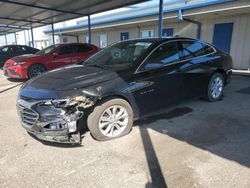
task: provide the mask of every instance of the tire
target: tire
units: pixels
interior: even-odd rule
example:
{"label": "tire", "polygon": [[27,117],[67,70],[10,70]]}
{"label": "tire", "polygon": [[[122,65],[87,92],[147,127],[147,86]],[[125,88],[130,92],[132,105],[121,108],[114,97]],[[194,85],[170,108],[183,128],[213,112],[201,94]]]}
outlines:
{"label": "tire", "polygon": [[37,76],[46,71],[46,69],[43,65],[37,64],[32,65],[30,68],[29,66],[28,72],[28,76],[30,79]]}
{"label": "tire", "polygon": [[[131,107],[129,103],[123,99],[115,98],[116,99],[111,99],[105,101],[99,105],[97,105],[94,109],[89,115],[87,119],[87,124],[91,134],[96,140],[103,141],[114,139],[123,136],[127,134],[131,131],[133,123],[133,112]],[[110,113],[110,111],[112,115],[116,114],[117,118],[111,118]],[[112,113],[114,109],[115,113]],[[124,114],[123,112],[124,109]]]}
{"label": "tire", "polygon": [[225,80],[222,74],[220,73],[214,73],[210,79],[210,81],[208,85],[207,91],[207,95],[206,99],[211,102],[213,102],[217,101],[221,99],[223,95],[223,91],[225,83]]}

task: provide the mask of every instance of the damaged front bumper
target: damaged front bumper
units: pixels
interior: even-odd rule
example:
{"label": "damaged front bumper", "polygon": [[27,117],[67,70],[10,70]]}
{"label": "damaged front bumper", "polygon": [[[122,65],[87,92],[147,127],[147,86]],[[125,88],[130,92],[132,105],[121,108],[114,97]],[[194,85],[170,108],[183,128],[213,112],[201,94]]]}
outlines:
{"label": "damaged front bumper", "polygon": [[39,139],[52,142],[69,143],[81,143],[81,136],[79,132],[78,125],[78,121],[83,115],[85,109],[93,105],[93,103],[85,97],[78,97],[73,99],[51,100],[40,100],[24,99],[19,97],[17,101],[17,108],[18,114],[20,118],[22,126],[30,133]]}

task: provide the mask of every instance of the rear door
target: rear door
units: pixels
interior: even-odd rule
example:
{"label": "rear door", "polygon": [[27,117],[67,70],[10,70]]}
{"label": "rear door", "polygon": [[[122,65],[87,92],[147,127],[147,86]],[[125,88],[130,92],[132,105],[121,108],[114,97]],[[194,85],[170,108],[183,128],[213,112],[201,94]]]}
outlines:
{"label": "rear door", "polygon": [[137,71],[135,75],[136,84],[142,86],[133,92],[136,102],[139,107],[141,116],[169,106],[170,105],[180,100],[181,86],[183,79],[182,74],[178,73],[179,61],[179,46],[177,41],[167,42],[156,48],[153,52],[145,61]]}
{"label": "rear door", "polygon": [[214,52],[215,52],[213,48],[207,45],[195,40],[187,40],[189,39],[181,41],[182,46],[180,58],[179,71],[183,74],[184,78],[182,89],[182,98],[188,98],[200,96],[206,92],[207,87],[211,74],[212,70],[211,69],[211,63],[213,63],[217,61],[219,57],[213,56]]}
{"label": "rear door", "polygon": [[72,45],[62,45],[64,46],[59,46],[55,51],[52,55],[51,53],[52,58],[51,56],[51,62],[49,63],[50,65],[49,64],[50,69],[52,69],[68,65],[72,64],[72,60],[73,50]]}

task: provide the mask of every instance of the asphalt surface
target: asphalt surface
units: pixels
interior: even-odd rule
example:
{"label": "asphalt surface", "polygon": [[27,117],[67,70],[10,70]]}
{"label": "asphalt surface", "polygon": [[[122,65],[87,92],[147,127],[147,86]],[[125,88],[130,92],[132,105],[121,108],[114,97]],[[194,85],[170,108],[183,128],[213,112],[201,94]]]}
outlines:
{"label": "asphalt surface", "polygon": [[17,93],[21,83],[6,80],[0,72],[0,159],[0,187],[96,187],[107,188],[112,187],[116,188],[121,187],[133,188],[150,187],[183,187],[188,188],[193,187],[230,188],[228,187],[250,188],[250,77],[233,77],[232,83],[226,88],[223,100],[215,103],[211,103],[198,99],[185,102],[155,116],[136,122],[131,133],[124,137],[115,140],[104,142],[95,141],[87,131],[85,135],[81,146],[50,144],[44,144],[31,137],[19,124],[15,106]]}

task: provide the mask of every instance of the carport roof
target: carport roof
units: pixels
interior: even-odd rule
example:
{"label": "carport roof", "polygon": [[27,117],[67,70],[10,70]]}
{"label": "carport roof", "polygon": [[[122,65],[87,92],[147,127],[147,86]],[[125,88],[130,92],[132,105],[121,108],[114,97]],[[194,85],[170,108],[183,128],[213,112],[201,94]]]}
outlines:
{"label": "carport roof", "polygon": [[73,0],[27,0],[0,0],[0,35],[12,33],[27,29],[51,24],[65,21],[106,11],[142,2],[149,1],[147,0]]}

